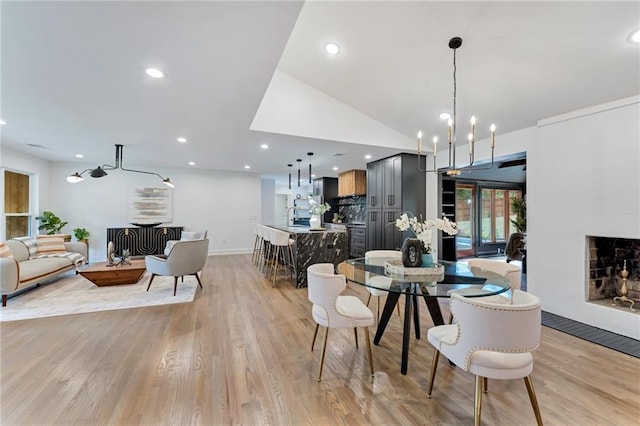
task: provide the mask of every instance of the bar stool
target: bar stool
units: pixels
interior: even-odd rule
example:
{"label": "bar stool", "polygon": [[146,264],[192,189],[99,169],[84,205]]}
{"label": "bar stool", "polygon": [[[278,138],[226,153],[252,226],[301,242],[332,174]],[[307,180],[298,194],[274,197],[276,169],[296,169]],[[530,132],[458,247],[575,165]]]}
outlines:
{"label": "bar stool", "polygon": [[268,226],[261,225],[261,232],[263,244],[262,254],[259,261],[261,270],[264,274],[268,274],[269,264],[271,256],[272,249],[271,244],[271,232],[272,228],[266,227]]}
{"label": "bar stool", "polygon": [[282,256],[285,269],[289,276],[291,275],[293,260],[293,253],[292,246],[295,241],[290,238],[289,233],[274,229],[270,229],[270,241],[273,249],[272,258],[272,286],[275,286],[275,282],[280,263],[280,256]]}
{"label": "bar stool", "polygon": [[252,229],[255,235],[255,238],[253,251],[252,262],[257,265],[257,260],[260,255],[262,251],[263,246],[262,229],[262,225],[257,223],[252,223]]}

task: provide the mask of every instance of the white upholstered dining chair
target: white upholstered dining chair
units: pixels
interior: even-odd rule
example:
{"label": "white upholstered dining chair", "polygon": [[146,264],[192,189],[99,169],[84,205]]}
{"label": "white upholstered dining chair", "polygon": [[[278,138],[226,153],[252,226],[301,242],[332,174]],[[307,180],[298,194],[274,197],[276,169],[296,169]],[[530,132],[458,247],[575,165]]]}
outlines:
{"label": "white upholstered dining chair", "polygon": [[534,361],[533,352],[539,346],[541,323],[541,303],[539,298],[529,293],[513,290],[512,304],[491,303],[479,298],[466,298],[456,293],[451,294],[451,308],[456,318],[456,324],[435,326],[429,329],[427,335],[429,343],[435,347],[427,396],[431,397],[440,352],[458,367],[475,375],[475,402],[474,413],[475,425],[480,425],[482,394],[487,389],[487,379],[497,379],[506,380],[524,378],[525,383],[538,425],[542,425],[542,420],[531,376]]}
{"label": "white upholstered dining chair", "polygon": [[[395,250],[372,250],[365,253],[365,258],[368,263],[375,263],[378,259],[380,266],[385,267],[385,259],[402,259],[402,252]],[[372,296],[376,297],[376,325],[379,321],[380,317],[380,297],[385,297],[389,292],[380,288],[366,287],[369,293],[366,305],[368,308]],[[391,278],[380,276],[369,278],[369,273],[366,271],[366,282],[372,282],[372,280],[379,280],[374,284],[378,287],[388,287],[392,282]],[[398,314],[400,317],[400,305],[398,302],[397,307]]]}
{"label": "white upholstered dining chair", "polygon": [[521,289],[521,268],[514,264],[492,259],[488,259],[472,258],[474,259],[469,259],[467,263],[469,268],[473,272],[476,270],[487,270],[498,274],[507,279],[510,283],[512,290]]}
{"label": "white upholstered dining chair", "polygon": [[358,347],[357,327],[364,327],[368,353],[368,358],[371,375],[374,374],[370,339],[368,326],[375,324],[373,314],[364,304],[361,300],[354,296],[339,295],[346,287],[345,275],[334,274],[334,265],[330,263],[313,264],[307,268],[308,290],[308,298],[313,303],[312,310],[312,316],[317,324],[314,333],[311,350],[313,350],[319,327],[321,324],[325,329],[318,380],[321,381],[329,328],[354,328],[356,348]]}

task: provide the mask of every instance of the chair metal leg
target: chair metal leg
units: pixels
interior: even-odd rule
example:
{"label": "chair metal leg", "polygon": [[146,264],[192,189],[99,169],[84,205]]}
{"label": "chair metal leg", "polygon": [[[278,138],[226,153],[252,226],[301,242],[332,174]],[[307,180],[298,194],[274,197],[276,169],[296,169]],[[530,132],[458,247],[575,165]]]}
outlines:
{"label": "chair metal leg", "polygon": [[151,278],[150,278],[148,286],[146,291],[149,291],[149,289],[153,280],[157,274],[152,274]]}
{"label": "chair metal leg", "polygon": [[368,308],[372,295],[370,292],[369,294],[366,305]]}
{"label": "chair metal leg", "polygon": [[488,393],[488,379],[487,377],[483,377],[483,391],[484,393]]}
{"label": "chair metal leg", "polygon": [[200,279],[198,275],[198,273],[193,273],[195,274],[191,274],[195,276],[201,289],[203,289],[203,287],[201,283]]}
{"label": "chair metal leg", "polygon": [[319,327],[319,324],[316,324],[316,327],[314,333],[311,347],[311,351],[313,351]]}
{"label": "chair metal leg", "polygon": [[354,327],[354,332],[356,348],[357,349],[359,348],[358,341],[357,327]]}
{"label": "chair metal leg", "polygon": [[453,320],[453,314],[451,311],[449,314],[448,324],[452,324]]}
{"label": "chair metal leg", "polygon": [[526,376],[524,379],[527,389],[529,396],[535,415],[538,426],[542,426],[543,424],[540,411],[535,392],[531,376]]}
{"label": "chair metal leg", "polygon": [[369,364],[370,368],[371,376],[374,376],[373,362],[372,358],[371,343],[370,338],[369,331],[368,327],[364,327],[365,332],[365,336],[367,345],[368,353]]}
{"label": "chair metal leg", "polygon": [[440,354],[439,350],[435,349],[435,351],[430,374],[429,385],[427,394],[427,398],[431,398],[434,382],[437,366]]}
{"label": "chair metal leg", "polygon": [[475,380],[475,387],[474,410],[474,426],[480,426],[481,411],[482,397],[482,387],[483,379],[480,375],[476,375]]}
{"label": "chair metal leg", "polygon": [[275,287],[276,278],[279,264],[280,246],[276,246],[272,266],[272,287]]}
{"label": "chair metal leg", "polygon": [[328,333],[329,328],[325,327],[324,337],[323,342],[323,347],[321,357],[319,375],[317,381],[321,381],[322,371],[323,371],[323,367],[325,356],[326,348]]}
{"label": "chair metal leg", "polygon": [[177,291],[178,277],[176,277],[178,276],[174,277],[174,296],[175,296]]}
{"label": "chair metal leg", "polygon": [[376,326],[379,322],[380,314],[380,298],[378,295],[376,298],[377,302],[376,313]]}

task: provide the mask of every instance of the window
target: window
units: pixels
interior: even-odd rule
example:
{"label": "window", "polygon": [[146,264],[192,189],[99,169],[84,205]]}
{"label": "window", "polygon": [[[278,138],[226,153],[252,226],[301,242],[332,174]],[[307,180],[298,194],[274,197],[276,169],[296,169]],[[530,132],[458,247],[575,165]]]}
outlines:
{"label": "window", "polygon": [[31,229],[32,217],[30,209],[30,176],[25,174],[4,170],[4,210],[3,215],[5,236],[4,234],[4,239],[31,235]]}
{"label": "window", "polygon": [[513,190],[489,188],[483,188],[481,191],[481,233],[482,243],[501,243],[506,241],[511,233],[516,231],[515,227],[510,221],[517,216],[511,207],[511,200],[514,198],[521,198],[523,193],[519,190]]}

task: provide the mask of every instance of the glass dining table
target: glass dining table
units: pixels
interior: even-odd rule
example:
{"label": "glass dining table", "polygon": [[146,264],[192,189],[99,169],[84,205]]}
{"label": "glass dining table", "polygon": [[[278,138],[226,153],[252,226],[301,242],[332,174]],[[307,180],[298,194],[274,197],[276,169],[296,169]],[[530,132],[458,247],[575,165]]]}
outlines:
{"label": "glass dining table", "polygon": [[444,325],[444,320],[437,298],[449,298],[453,291],[468,297],[479,297],[504,293],[510,290],[510,284],[505,278],[498,274],[484,270],[470,270],[464,262],[439,261],[428,275],[403,274],[403,267],[389,267],[393,259],[379,258],[358,258],[345,261],[337,265],[337,272],[345,276],[348,281],[364,286],[387,291],[388,295],[383,309],[374,340],[375,345],[379,344],[389,321],[401,296],[405,295],[401,365],[401,374],[407,374],[409,346],[412,319],[414,323],[416,339],[420,339],[420,322],[418,304],[419,297],[424,299],[434,325]]}

